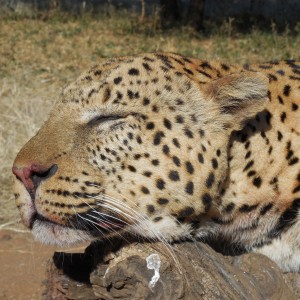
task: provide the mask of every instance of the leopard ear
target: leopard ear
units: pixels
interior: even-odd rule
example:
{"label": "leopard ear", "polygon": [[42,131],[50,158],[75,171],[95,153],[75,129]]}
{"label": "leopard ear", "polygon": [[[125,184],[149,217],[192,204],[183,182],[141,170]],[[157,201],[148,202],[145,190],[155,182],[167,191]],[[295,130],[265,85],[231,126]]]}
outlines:
{"label": "leopard ear", "polygon": [[268,101],[268,86],[269,80],[264,74],[256,72],[248,72],[243,72],[229,75],[213,81],[209,83],[205,92],[209,99],[217,106],[221,120],[225,127],[234,130],[238,130],[242,129],[246,121],[255,116],[259,112],[263,111]]}

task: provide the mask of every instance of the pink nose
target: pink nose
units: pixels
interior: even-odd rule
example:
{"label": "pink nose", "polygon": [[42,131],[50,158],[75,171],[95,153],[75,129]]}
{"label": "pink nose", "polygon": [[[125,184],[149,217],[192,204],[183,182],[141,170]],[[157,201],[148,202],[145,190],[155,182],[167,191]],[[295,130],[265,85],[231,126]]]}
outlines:
{"label": "pink nose", "polygon": [[57,165],[52,165],[50,168],[42,166],[36,164],[32,164],[32,165],[20,167],[16,165],[12,166],[12,171],[16,176],[24,185],[27,190],[30,194],[33,199],[34,199],[35,194],[36,190],[40,183],[42,181],[54,175],[57,169]]}

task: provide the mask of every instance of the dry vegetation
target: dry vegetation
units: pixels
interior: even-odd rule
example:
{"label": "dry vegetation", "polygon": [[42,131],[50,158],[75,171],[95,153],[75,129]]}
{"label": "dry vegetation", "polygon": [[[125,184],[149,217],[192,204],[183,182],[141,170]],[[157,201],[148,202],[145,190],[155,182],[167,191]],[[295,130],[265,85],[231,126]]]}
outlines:
{"label": "dry vegetation", "polygon": [[299,58],[300,32],[291,34],[288,30],[279,35],[274,27],[266,32],[254,29],[248,34],[238,34],[233,31],[231,22],[225,24],[219,28],[212,29],[209,34],[196,33],[192,29],[185,27],[163,31],[159,28],[157,19],[145,20],[141,24],[138,17],[123,17],[119,15],[94,19],[85,16],[77,19],[60,16],[52,17],[46,21],[29,19],[12,19],[0,20],[0,110],[1,117],[0,130],[0,183],[1,187],[0,198],[1,202],[0,217],[0,225],[18,219],[12,194],[12,178],[10,170],[14,157],[19,149],[37,130],[47,116],[48,112],[60,89],[68,82],[72,80],[88,67],[106,57],[153,51],[171,51],[208,59],[219,59],[231,63],[252,63],[274,59]]}

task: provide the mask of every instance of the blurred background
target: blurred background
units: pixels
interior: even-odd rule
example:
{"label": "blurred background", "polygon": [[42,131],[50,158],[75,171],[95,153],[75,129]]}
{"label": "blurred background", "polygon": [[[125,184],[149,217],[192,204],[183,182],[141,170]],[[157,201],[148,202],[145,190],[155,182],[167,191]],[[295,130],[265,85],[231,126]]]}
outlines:
{"label": "blurred background", "polygon": [[[41,266],[45,269],[45,265],[39,263],[39,255],[43,255],[42,247],[37,255],[30,235],[26,236],[26,240],[21,240],[27,233],[20,224],[13,197],[11,167],[14,158],[20,148],[38,129],[46,118],[52,105],[63,86],[75,79],[82,71],[108,57],[134,54],[142,52],[170,51],[209,60],[215,59],[234,64],[255,63],[264,61],[286,59],[300,59],[300,0],[85,0],[0,0],[0,198],[0,269],[4,275],[0,275],[0,299],[39,299],[41,278],[37,275]],[[16,281],[16,274],[11,265],[12,260],[18,261],[18,255],[21,255],[18,270],[25,269],[19,272],[18,288],[9,284]],[[45,250],[46,257],[51,257],[50,250]],[[28,254],[27,264],[22,263]],[[22,235],[15,239],[16,232]],[[30,278],[29,285],[24,278]],[[31,280],[34,273],[35,281]],[[41,256],[41,262],[46,260]]]}

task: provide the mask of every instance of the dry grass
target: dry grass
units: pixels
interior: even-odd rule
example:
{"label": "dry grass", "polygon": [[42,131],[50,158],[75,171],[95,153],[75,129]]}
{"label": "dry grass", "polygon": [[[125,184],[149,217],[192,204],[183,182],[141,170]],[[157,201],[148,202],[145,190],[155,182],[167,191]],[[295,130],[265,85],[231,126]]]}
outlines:
{"label": "dry grass", "polygon": [[0,110],[1,117],[0,130],[0,176],[1,194],[0,223],[8,222],[15,219],[17,215],[12,194],[12,178],[10,170],[14,158],[18,150],[37,130],[45,118],[60,88],[73,79],[81,72],[104,57],[133,54],[141,52],[158,51],[171,51],[208,59],[219,59],[231,63],[251,63],[273,59],[299,58],[300,35],[287,33],[279,35],[274,29],[266,33],[254,29],[250,35],[232,34],[231,24],[226,24],[208,36],[199,34],[188,28],[181,28],[164,31],[160,30],[155,19],[141,24],[137,18],[119,16],[94,19],[87,18],[62,20],[57,17],[47,21],[23,19],[19,20],[0,20]]}

